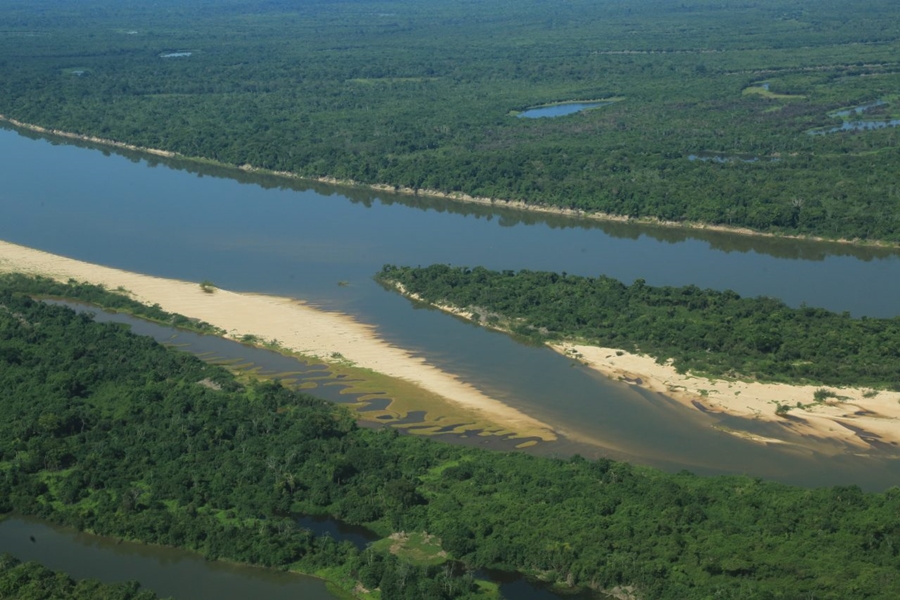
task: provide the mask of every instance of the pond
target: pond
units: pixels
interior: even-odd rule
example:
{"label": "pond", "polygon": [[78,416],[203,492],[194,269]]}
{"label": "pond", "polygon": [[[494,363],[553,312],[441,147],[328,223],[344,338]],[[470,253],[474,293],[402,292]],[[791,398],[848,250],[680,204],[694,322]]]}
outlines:
{"label": "pond", "polygon": [[861,105],[847,109],[839,110],[827,114],[834,118],[839,118],[848,117],[854,114],[862,114],[868,110],[876,107],[888,104],[883,100],[878,100],[871,103]]}
{"label": "pond", "polygon": [[612,104],[612,102],[600,102],[568,102],[536,107],[528,109],[516,115],[518,118],[553,118],[567,115]]}
{"label": "pond", "polygon": [[833,118],[840,118],[844,120],[840,126],[815,128],[806,132],[811,135],[822,135],[841,132],[854,131],[868,131],[900,126],[900,119],[864,120],[849,120],[849,118],[857,115],[861,115],[874,108],[889,104],[883,100],[877,100],[877,101],[846,109],[831,112],[827,115]]}
{"label": "pond", "polygon": [[900,119],[892,119],[885,121],[845,121],[840,126],[828,128],[817,129],[808,131],[809,135],[820,135],[850,131],[866,131],[882,129],[900,126]]}

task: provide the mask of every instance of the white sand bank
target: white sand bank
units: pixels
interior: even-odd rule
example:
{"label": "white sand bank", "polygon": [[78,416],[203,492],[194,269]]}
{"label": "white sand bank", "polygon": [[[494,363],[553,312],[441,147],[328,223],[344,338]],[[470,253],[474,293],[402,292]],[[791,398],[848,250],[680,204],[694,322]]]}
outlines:
{"label": "white sand bank", "polygon": [[[900,393],[859,388],[778,384],[707,378],[678,373],[672,366],[658,363],[651,357],[637,355],[610,348],[568,344],[553,344],[554,349],[570,357],[575,357],[594,369],[614,379],[621,379],[667,396],[690,408],[712,413],[722,413],[749,419],[758,419],[777,424],[793,434],[841,441],[861,450],[869,449],[873,444],[900,444]],[[814,395],[817,389],[831,390],[837,397],[815,404]],[[773,443],[779,440],[744,434],[747,439]],[[784,416],[775,414],[779,404],[793,407]],[[796,408],[798,401],[805,408]]]}
{"label": "white sand bank", "polygon": [[347,315],[324,311],[292,299],[219,290],[206,294],[197,283],[166,279],[95,265],[0,241],[0,272],[19,272],[46,276],[65,281],[69,279],[103,285],[109,289],[126,288],[136,300],[149,304],[158,304],[164,310],[205,321],[226,331],[232,339],[251,334],[267,340],[276,340],[286,349],[327,361],[338,355],[360,367],[405,380],[476,413],[487,421],[525,436],[536,436],[548,441],[556,439],[555,433],[545,424],[484,394],[477,389],[405,350],[391,345],[378,338],[373,327],[359,322]]}

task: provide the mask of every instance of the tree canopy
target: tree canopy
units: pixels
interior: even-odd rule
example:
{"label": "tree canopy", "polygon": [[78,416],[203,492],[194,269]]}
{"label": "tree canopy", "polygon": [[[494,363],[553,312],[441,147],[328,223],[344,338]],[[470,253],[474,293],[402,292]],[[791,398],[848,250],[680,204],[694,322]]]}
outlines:
{"label": "tree canopy", "polygon": [[[345,409],[271,383],[238,382],[228,371],[129,333],[123,326],[97,323],[68,309],[37,302],[7,286],[0,290],[0,461],[0,512],[16,511],[103,534],[190,548],[208,556],[319,573],[352,587],[380,588],[381,598],[466,598],[482,594],[467,572],[482,567],[513,569],[559,582],[602,589],[631,585],[645,599],[731,598],[895,598],[900,592],[900,493],[895,487],[882,493],[865,493],[855,486],[803,489],[746,477],[697,477],[685,472],[674,475],[609,460],[555,459],[453,446],[385,430],[360,429]],[[412,563],[375,547],[361,551],[351,544],[317,536],[299,526],[293,514],[330,514],[349,523],[364,524],[385,536],[393,532],[428,532],[463,569],[456,570]]]}
{"label": "tree canopy", "polygon": [[772,381],[897,389],[900,378],[900,318],[857,318],[812,307],[791,308],[781,301],[769,297],[743,298],[731,291],[722,292],[690,286],[678,287],[654,287],[639,279],[629,286],[604,275],[595,278],[526,270],[516,272],[441,265],[414,268],[386,265],[376,277],[389,285],[401,284],[404,290],[429,302],[474,311],[483,322],[538,340],[578,340],[590,344],[649,354],[662,363],[671,359],[681,372],[690,370],[715,376],[746,377]]}
{"label": "tree canopy", "polygon": [[[73,3],[0,0],[5,29],[0,44],[0,115],[42,126],[242,166],[374,184],[424,189],[639,218],[699,222],[799,235],[900,242],[895,169],[898,156],[900,74],[897,59],[900,7],[890,0],[810,4],[802,0],[717,1],[548,2],[373,0],[282,2],[134,2],[87,0]],[[524,109],[553,102],[619,98],[603,107],[556,118],[517,118]]]}

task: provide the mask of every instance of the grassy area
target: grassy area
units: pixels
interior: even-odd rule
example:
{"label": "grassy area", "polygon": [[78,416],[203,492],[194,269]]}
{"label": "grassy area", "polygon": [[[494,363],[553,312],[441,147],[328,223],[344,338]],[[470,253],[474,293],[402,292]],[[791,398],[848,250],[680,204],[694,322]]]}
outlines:
{"label": "grassy area", "polygon": [[410,563],[425,566],[441,565],[449,559],[448,553],[442,549],[440,539],[425,532],[397,532],[386,538],[375,542],[372,546],[373,551],[388,552]]}
{"label": "grassy area", "polygon": [[789,94],[782,94],[774,92],[765,87],[759,86],[752,86],[746,88],[742,91],[742,95],[755,95],[770,99],[799,100],[806,98],[806,96]]}

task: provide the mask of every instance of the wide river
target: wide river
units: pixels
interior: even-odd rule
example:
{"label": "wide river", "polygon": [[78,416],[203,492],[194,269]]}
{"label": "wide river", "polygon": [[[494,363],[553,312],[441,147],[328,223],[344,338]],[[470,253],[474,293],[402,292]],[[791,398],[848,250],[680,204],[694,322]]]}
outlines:
{"label": "wide river", "polygon": [[824,443],[815,451],[768,447],[744,441],[713,428],[729,421],[688,410],[657,396],[607,380],[547,349],[522,345],[505,335],[486,331],[437,311],[420,309],[370,279],[384,263],[482,265],[497,269],[542,269],[585,275],[605,274],[630,283],[640,277],[652,285],[695,285],[780,298],[794,306],[804,303],[859,315],[892,316],[900,312],[900,257],[893,251],[596,222],[297,182],[76,144],[0,129],[3,180],[0,186],[0,239],[100,264],[169,278],[212,281],[223,288],[291,296],[310,301],[325,309],[347,312],[374,326],[383,338],[413,351],[498,398],[554,426],[574,440],[538,447],[537,451],[612,456],[673,470],[684,468],[701,473],[742,473],[805,485],[858,484],[867,489],[883,489],[900,481],[900,462],[891,450],[864,457],[841,452]]}

